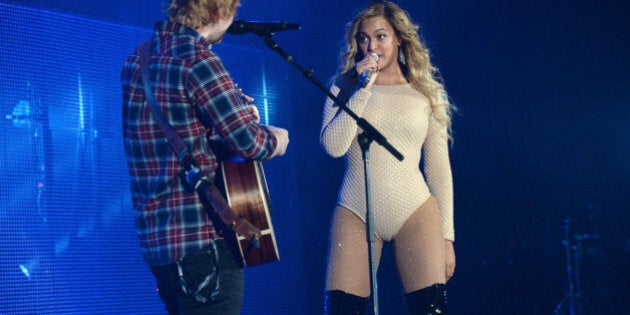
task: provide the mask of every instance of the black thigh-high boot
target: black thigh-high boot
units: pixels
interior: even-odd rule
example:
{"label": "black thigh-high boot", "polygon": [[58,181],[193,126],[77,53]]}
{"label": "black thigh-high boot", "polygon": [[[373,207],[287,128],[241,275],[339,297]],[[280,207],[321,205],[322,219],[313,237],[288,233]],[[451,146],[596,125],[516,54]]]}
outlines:
{"label": "black thigh-high boot", "polygon": [[333,290],[324,292],[324,315],[360,315],[364,313],[368,298],[358,296],[344,292],[340,290]]}
{"label": "black thigh-high boot", "polygon": [[410,315],[433,315],[435,314],[444,315],[448,314],[446,308],[446,295],[445,284],[438,283],[428,287],[405,294],[405,298],[409,309]]}

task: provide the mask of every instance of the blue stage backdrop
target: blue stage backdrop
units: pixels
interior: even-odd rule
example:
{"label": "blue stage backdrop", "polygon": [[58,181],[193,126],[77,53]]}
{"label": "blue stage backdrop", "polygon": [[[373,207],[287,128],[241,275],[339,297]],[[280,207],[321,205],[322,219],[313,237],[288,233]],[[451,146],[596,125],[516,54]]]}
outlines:
{"label": "blue stage backdrop", "polygon": [[[441,71],[449,94],[459,109],[453,120],[454,142],[450,152],[454,179],[457,270],[447,285],[450,315],[526,315],[569,314],[569,280],[574,281],[575,292],[580,292],[574,314],[629,314],[626,283],[630,282],[630,232],[628,228],[630,199],[630,130],[629,29],[630,2],[580,0],[522,1],[394,0],[421,25],[420,33],[431,50],[432,61]],[[141,260],[133,225],[121,136],[119,72],[128,53],[150,34],[153,21],[165,18],[164,5],[171,0],[0,0],[0,291],[0,314],[164,314],[149,270]],[[288,155],[265,164],[274,210],[272,215],[282,261],[246,270],[246,298],[242,314],[322,314],[327,238],[331,214],[343,172],[343,160],[326,156],[318,141],[324,95],[252,33],[241,36],[228,36],[216,47],[244,92],[254,96],[266,122],[288,128],[291,140]],[[278,32],[274,38],[302,67],[314,69],[314,78],[324,83],[335,72],[344,26],[366,0],[268,1],[242,0],[237,19],[301,23],[302,31]],[[406,315],[406,306],[393,259],[391,244],[386,244],[378,272],[380,310],[383,315]]]}
{"label": "blue stage backdrop", "polygon": [[[133,224],[126,165],[122,143],[119,73],[125,59],[135,46],[151,34],[151,30],[101,22],[42,10],[0,3],[1,54],[0,75],[0,142],[2,149],[0,157],[0,314],[132,314],[160,314],[162,310],[149,269],[142,260]],[[272,215],[280,250],[281,262],[246,269],[247,288],[244,314],[288,314],[302,306],[301,276],[302,242],[299,231],[301,219],[293,208],[294,202],[290,189],[295,186],[293,158],[264,163],[274,211]],[[254,97],[265,123],[290,127],[287,68],[275,54],[223,44],[216,48],[244,92]],[[275,292],[282,292],[283,300],[274,299]],[[295,281],[271,282],[278,277]]]}

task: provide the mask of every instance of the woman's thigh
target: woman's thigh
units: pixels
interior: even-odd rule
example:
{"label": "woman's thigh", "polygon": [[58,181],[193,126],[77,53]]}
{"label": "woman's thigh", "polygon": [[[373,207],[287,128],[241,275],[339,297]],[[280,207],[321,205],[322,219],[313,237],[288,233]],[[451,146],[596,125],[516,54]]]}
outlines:
{"label": "woman's thigh", "polygon": [[[330,234],[326,290],[339,290],[359,296],[366,297],[370,295],[369,261],[368,256],[368,246],[366,230],[366,225],[360,218],[350,211],[345,208],[337,206],[334,212]],[[375,259],[378,265],[382,246],[382,242],[376,239],[375,248]]]}
{"label": "woman's thigh", "polygon": [[431,197],[410,216],[397,234],[394,239],[394,248],[396,263],[404,289],[406,293],[414,291],[431,285],[437,283],[445,283],[445,260],[444,251],[445,241],[443,237],[439,211],[439,207],[435,199]]}

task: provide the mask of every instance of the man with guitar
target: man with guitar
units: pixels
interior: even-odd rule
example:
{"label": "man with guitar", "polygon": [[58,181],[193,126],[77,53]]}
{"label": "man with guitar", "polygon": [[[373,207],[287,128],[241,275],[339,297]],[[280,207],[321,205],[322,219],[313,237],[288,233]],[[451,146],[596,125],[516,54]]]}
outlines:
{"label": "man with guitar", "polygon": [[[223,231],[233,232],[256,241],[258,231],[248,221],[218,207],[210,200],[211,207],[204,208],[198,183],[212,183],[219,164],[217,152],[213,151],[216,144],[247,160],[266,160],[285,153],[289,141],[287,129],[260,125],[257,110],[246,103],[252,99],[244,95],[234,83],[220,59],[210,48],[219,43],[234,19],[240,0],[172,0],[168,9],[169,21],[156,23],[153,37],[134,51],[125,62],[121,75],[123,98],[123,126],[125,150],[131,179],[132,200],[135,212],[135,223],[144,259],[156,278],[160,296],[169,314],[239,314],[243,298],[243,268],[229,250],[223,238]],[[175,148],[179,142],[183,149],[178,152]],[[169,136],[168,128],[174,130]]]}

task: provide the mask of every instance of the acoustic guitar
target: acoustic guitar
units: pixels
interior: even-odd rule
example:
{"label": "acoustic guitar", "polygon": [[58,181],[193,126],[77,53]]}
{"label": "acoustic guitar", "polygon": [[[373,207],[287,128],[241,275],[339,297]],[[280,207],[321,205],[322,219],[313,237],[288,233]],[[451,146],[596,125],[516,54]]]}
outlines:
{"label": "acoustic guitar", "polygon": [[224,194],[226,200],[233,210],[260,230],[262,234],[259,240],[258,248],[249,240],[232,232],[226,232],[225,238],[238,261],[245,267],[250,267],[279,260],[279,254],[271,218],[271,205],[262,163],[257,161],[238,159],[229,159],[221,162],[215,181],[216,185]]}

